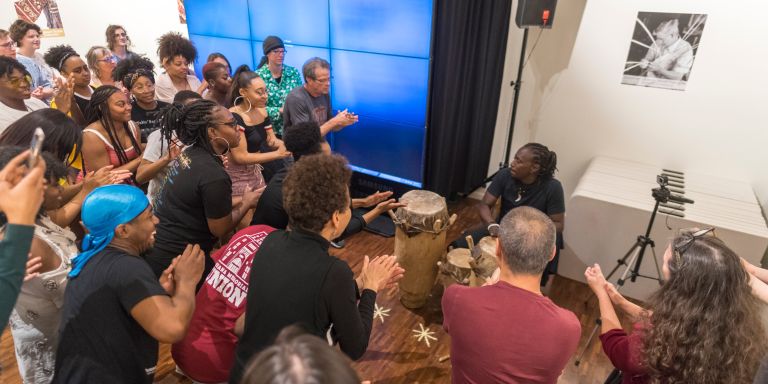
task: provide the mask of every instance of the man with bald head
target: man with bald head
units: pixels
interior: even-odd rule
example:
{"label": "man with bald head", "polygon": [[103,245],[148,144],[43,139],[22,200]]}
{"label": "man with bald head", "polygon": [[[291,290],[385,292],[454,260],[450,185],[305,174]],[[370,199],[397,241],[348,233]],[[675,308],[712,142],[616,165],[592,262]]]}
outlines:
{"label": "man with bald head", "polygon": [[557,306],[540,292],[540,278],[547,264],[556,253],[556,229],[550,218],[539,210],[529,207],[518,207],[508,212],[501,221],[496,254],[499,267],[498,281],[491,281],[482,287],[467,287],[456,284],[447,288],[442,299],[445,329],[451,336],[452,383],[556,383],[566,364],[576,350],[581,332],[580,323],[573,313]]}

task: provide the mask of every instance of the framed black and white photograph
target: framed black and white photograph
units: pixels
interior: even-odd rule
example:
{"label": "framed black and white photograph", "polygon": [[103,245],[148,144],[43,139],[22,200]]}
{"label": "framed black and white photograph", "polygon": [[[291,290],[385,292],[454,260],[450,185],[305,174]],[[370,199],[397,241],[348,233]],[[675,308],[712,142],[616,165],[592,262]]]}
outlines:
{"label": "framed black and white photograph", "polygon": [[622,84],[678,90],[685,90],[701,39],[707,16],[706,14],[665,13],[655,12],[638,12],[635,27],[631,41],[622,79]]}

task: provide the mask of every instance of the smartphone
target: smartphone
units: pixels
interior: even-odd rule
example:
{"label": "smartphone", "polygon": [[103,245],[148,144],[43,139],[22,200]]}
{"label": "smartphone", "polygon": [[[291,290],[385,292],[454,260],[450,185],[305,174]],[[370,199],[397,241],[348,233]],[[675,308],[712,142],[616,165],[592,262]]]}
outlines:
{"label": "smartphone", "polygon": [[45,138],[45,135],[41,127],[37,127],[34,132],[30,144],[30,154],[27,163],[28,168],[30,169],[34,168],[40,156],[41,149]]}

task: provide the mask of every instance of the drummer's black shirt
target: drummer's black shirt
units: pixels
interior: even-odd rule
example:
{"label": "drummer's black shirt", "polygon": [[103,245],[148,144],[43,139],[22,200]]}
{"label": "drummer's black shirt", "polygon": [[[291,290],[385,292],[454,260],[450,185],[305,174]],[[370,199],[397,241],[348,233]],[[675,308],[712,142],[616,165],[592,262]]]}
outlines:
{"label": "drummer's black shirt", "polygon": [[563,189],[561,183],[557,180],[553,178],[547,179],[540,178],[531,185],[526,185],[516,179],[512,176],[509,168],[502,168],[496,175],[487,190],[488,193],[496,197],[502,197],[500,214],[496,221],[499,222],[512,209],[522,206],[534,207],[549,216],[565,212],[564,195]]}
{"label": "drummer's black shirt", "polygon": [[359,297],[353,274],[347,263],[328,254],[329,242],[318,234],[296,229],[289,231],[278,230],[267,236],[253,259],[248,290],[244,333],[237,345],[235,363],[230,376],[230,383],[239,383],[244,367],[253,355],[270,345],[284,327],[295,324],[304,328],[309,333],[323,338],[333,323],[333,333],[343,352],[353,359],[361,358],[367,348],[371,330],[376,293],[366,288]]}

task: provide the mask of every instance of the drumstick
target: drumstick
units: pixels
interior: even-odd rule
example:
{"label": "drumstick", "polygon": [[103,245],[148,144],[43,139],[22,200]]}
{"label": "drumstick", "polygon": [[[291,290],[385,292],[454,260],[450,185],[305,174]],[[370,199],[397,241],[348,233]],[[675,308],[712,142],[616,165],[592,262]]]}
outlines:
{"label": "drumstick", "polygon": [[466,240],[468,245],[469,250],[472,251],[474,248],[474,243],[473,239],[471,235],[467,235],[469,236],[466,236]]}

